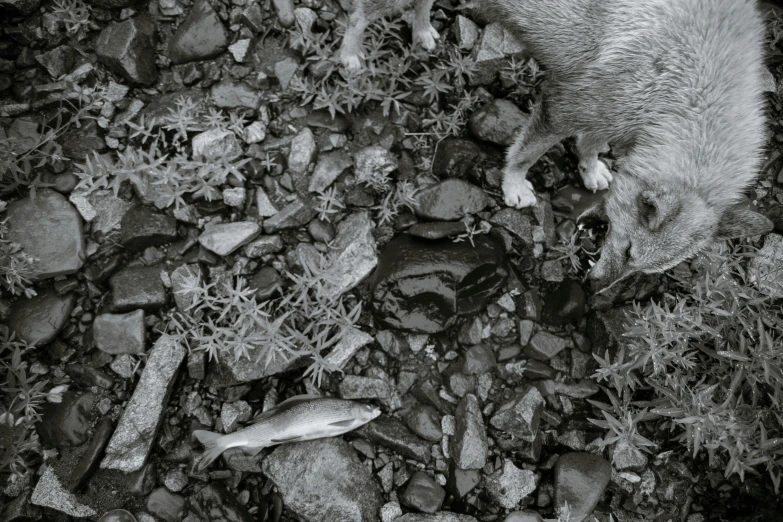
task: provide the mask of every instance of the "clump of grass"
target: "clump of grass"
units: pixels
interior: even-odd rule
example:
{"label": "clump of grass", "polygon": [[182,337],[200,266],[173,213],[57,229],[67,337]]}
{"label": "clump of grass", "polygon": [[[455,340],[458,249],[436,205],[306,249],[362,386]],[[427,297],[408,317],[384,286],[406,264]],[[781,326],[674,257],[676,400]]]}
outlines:
{"label": "clump of grass", "polygon": [[635,303],[629,315],[626,338],[616,354],[594,355],[599,367],[593,378],[607,383],[605,388],[611,404],[593,402],[603,411],[604,419],[593,422],[610,430],[603,442],[608,445],[622,441],[637,449],[645,449],[653,444],[638,432],[639,424],[653,419],[694,457],[706,452],[709,465],[722,467],[726,477],[736,474],[744,480],[745,475],[766,472],[778,493],[783,472],[783,416],[780,409],[783,396],[783,353],[780,349],[783,329],[783,312],[775,299],[752,284],[746,261],[751,255],[743,244],[730,249],[725,247],[706,252],[701,258],[702,274],[693,281],[679,281],[677,292],[665,294],[660,301],[643,306]]}
{"label": "clump of grass", "polygon": [[11,473],[12,480],[16,480],[32,470],[32,462],[38,457],[41,448],[34,425],[41,420],[39,412],[42,405],[46,402],[58,403],[62,401],[61,394],[69,388],[63,384],[46,391],[48,380],[38,380],[36,376],[29,373],[27,363],[22,356],[33,348],[22,341],[14,338],[4,326],[0,331],[0,381],[3,393],[0,397],[0,474]]}
{"label": "clump of grass", "polygon": [[207,352],[210,358],[231,357],[237,360],[245,358],[264,365],[306,357],[311,362],[304,375],[311,376],[316,385],[320,385],[324,372],[335,371],[324,356],[343,338],[346,331],[356,323],[361,312],[361,302],[349,307],[335,291],[335,280],[331,270],[331,263],[328,257],[320,255],[316,258],[300,257],[301,273],[286,272],[289,283],[281,297],[258,303],[252,295],[256,292],[239,276],[232,284],[203,283],[197,276],[180,292],[191,297],[191,305],[186,313],[175,313],[170,324],[172,328],[190,348]]}

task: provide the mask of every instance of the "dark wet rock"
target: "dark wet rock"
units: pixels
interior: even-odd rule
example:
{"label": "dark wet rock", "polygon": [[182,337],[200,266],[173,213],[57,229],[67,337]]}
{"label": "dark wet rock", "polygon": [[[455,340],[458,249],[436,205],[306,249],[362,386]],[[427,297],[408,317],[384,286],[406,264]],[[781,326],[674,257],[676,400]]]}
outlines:
{"label": "dark wet rock", "polygon": [[327,109],[322,109],[310,112],[309,113],[306,118],[307,124],[312,127],[323,128],[335,133],[345,133],[350,127],[350,122],[346,116],[338,113],[332,116]]}
{"label": "dark wet rock", "polygon": [[84,237],[81,218],[78,212],[61,194],[49,189],[39,189],[34,199],[29,197],[20,199],[8,204],[6,214],[8,229],[7,240],[21,245],[23,251],[38,260],[34,263],[31,279],[35,281],[74,273],[83,266],[86,257]]}
{"label": "dark wet rock", "polygon": [[29,520],[38,520],[42,518],[41,509],[30,502],[30,488],[24,490],[17,497],[10,500],[0,510],[0,520],[8,522],[25,522]]}
{"label": "dark wet rock", "polygon": [[46,466],[43,474],[38,481],[31,497],[31,503],[36,505],[53,509],[78,518],[93,517],[97,514],[94,509],[81,503],[75,495],[66,490],[61,479],[55,472],[52,467]]}
{"label": "dark wet rock", "polygon": [[353,161],[349,155],[343,150],[336,151],[324,154],[319,157],[318,162],[310,180],[308,191],[312,192],[321,192],[328,188],[342,173],[353,165]]}
{"label": "dark wet rock", "polygon": [[603,212],[601,207],[608,191],[600,191],[593,193],[592,191],[568,185],[557,191],[552,200],[552,207],[557,210],[567,215],[572,221],[576,222],[587,217],[593,217],[600,218]]}
{"label": "dark wet rock", "polygon": [[53,180],[54,185],[52,188],[58,192],[62,194],[68,194],[73,191],[79,182],[79,178],[75,174],[71,173],[63,173],[55,176]]}
{"label": "dark wet rock", "polygon": [[139,497],[145,496],[151,493],[157,482],[157,467],[153,462],[149,462],[140,469],[126,475],[127,491],[134,496]]}
{"label": "dark wet rock", "polygon": [[577,324],[582,318],[585,312],[586,297],[584,291],[579,283],[573,280],[568,279],[561,282],[555,289],[548,293],[544,299],[542,311],[542,320],[547,323],[553,325]]}
{"label": "dark wet rock", "polygon": [[41,4],[41,0],[0,0],[0,9],[6,10],[12,14],[26,16],[31,14],[38,9]]}
{"label": "dark wet rock", "polygon": [[196,495],[192,496],[189,502],[189,508],[190,512],[196,515],[203,522],[207,522],[219,520],[223,522],[253,522],[255,519],[244,506],[240,505],[236,498],[221,484],[211,483],[200,490]]}
{"label": "dark wet rock", "polygon": [[357,212],[348,216],[338,224],[336,237],[331,246],[335,253],[331,258],[330,274],[332,283],[328,296],[336,297],[353,289],[367,277],[377,265],[378,259],[376,241],[373,233],[375,226],[368,212]]}
{"label": "dark wet rock", "polygon": [[459,179],[454,178],[442,181],[419,191],[416,197],[417,202],[415,210],[418,215],[428,219],[446,221],[458,220],[466,216],[480,212],[489,204],[490,199],[481,188]]}
{"label": "dark wet rock", "polygon": [[282,230],[304,226],[316,216],[317,212],[306,202],[298,198],[285,206],[275,215],[264,221],[264,231],[268,234],[273,234]]}
{"label": "dark wet rock", "polygon": [[466,375],[477,375],[491,371],[497,366],[495,355],[491,347],[486,344],[478,344],[468,349],[465,354],[465,360],[462,371]]}
{"label": "dark wet rock", "polygon": [[529,387],[516,397],[502,405],[495,413],[490,421],[490,425],[499,430],[531,442],[537,434],[540,421],[540,416],[544,403],[543,397],[535,387]]}
{"label": "dark wet rock", "polygon": [[394,519],[394,522],[477,522],[477,519],[469,515],[459,514],[448,512],[440,512],[433,514],[408,513]]}
{"label": "dark wet rock", "polygon": [[177,228],[176,219],[148,208],[136,206],[129,209],[124,215],[121,222],[121,242],[126,249],[137,252],[149,247],[163,245],[175,240],[177,236]]}
{"label": "dark wet rock", "polygon": [[62,448],[81,445],[87,440],[90,427],[90,413],[95,402],[95,396],[91,393],[81,393],[73,391],[67,391],[62,394],[62,403],[45,403],[40,409],[41,421],[35,426],[44,445],[48,447]]}
{"label": "dark wet rock", "polygon": [[413,433],[399,420],[393,417],[381,416],[356,431],[364,436],[370,441],[393,450],[405,457],[414,459],[424,463],[429,461],[431,454],[430,443],[420,438]]}
{"label": "dark wet rock", "polygon": [[95,45],[99,61],[129,82],[142,85],[151,85],[157,80],[158,72],[155,61],[155,48],[157,40],[157,32],[154,20],[148,14],[143,14],[122,22],[110,24],[102,31]]}
{"label": "dark wet rock", "polygon": [[435,153],[432,166],[433,174],[442,179],[451,178],[465,178],[480,161],[482,158],[482,152],[478,145],[472,141],[464,139],[454,138],[449,138],[440,142]]}
{"label": "dark wet rock", "polygon": [[76,53],[73,48],[67,45],[62,45],[43,53],[35,57],[36,61],[44,67],[52,78],[56,79],[70,72],[73,68],[75,61]]}
{"label": "dark wet rock", "polygon": [[542,361],[546,361],[554,357],[569,345],[569,341],[545,331],[538,331],[531,339],[527,347],[525,347],[524,352],[528,357]]}
{"label": "dark wet rock", "polygon": [[532,248],[533,244],[533,237],[531,217],[518,209],[505,208],[494,214],[488,221],[493,224],[504,228],[509,231],[512,235],[518,239],[528,248]]}
{"label": "dark wet rock", "polygon": [[340,438],[330,438],[280,446],[262,462],[264,474],[271,479],[282,495],[285,506],[303,522],[376,522],[383,500],[380,490],[369,469],[360,462],[354,449]]}
{"label": "dark wet rock", "polygon": [[265,301],[271,298],[282,289],[284,281],[279,272],[271,266],[261,268],[249,281],[249,288],[255,291],[254,298],[259,301]]}
{"label": "dark wet rock", "polygon": [[54,290],[48,289],[39,291],[37,296],[30,298],[20,298],[13,304],[8,321],[8,325],[11,331],[15,332],[19,339],[38,346],[46,345],[54,339],[65,326],[76,303],[76,296],[72,292],[60,297]]}
{"label": "dark wet rock", "polygon": [[442,239],[466,233],[467,228],[463,221],[457,221],[453,222],[437,222],[419,223],[412,226],[408,229],[408,233],[413,236],[433,240]]}
{"label": "dark wet rock", "polygon": [[406,506],[425,513],[434,513],[438,511],[442,505],[446,495],[445,490],[438,484],[426,473],[422,471],[417,471],[411,478],[405,489],[400,496],[401,503]]}
{"label": "dark wet rock", "polygon": [[108,443],[113,431],[113,425],[111,419],[104,417],[98,424],[93,434],[86,451],[80,458],[76,465],[72,470],[68,483],[68,490],[73,493],[77,492],[81,487],[85,485],[92,475],[97,470],[105,448]]}
{"label": "dark wet rock", "polygon": [[339,388],[340,397],[344,399],[385,399],[390,397],[393,392],[393,386],[387,381],[380,378],[359,376],[357,375],[346,375],[340,383]]}
{"label": "dark wet rock", "polygon": [[227,30],[208,0],[197,0],[193,5],[190,12],[177,29],[169,42],[169,57],[174,64],[181,64],[194,61],[204,60],[216,57],[225,51],[229,43]]}
{"label": "dark wet rock", "polygon": [[127,267],[112,276],[109,282],[112,292],[112,309],[116,312],[123,312],[141,308],[149,311],[158,309],[166,303],[167,296],[165,288],[161,279],[161,273],[162,267],[158,265],[150,266]]}
{"label": "dark wet rock", "polygon": [[141,309],[124,314],[104,314],[97,317],[93,324],[93,337],[97,348],[109,354],[141,354],[145,352],[146,334],[144,319],[144,313]]}
{"label": "dark wet rock", "polygon": [[[89,120],[76,129],[73,129],[64,135],[62,142],[62,150],[64,155],[69,158],[79,162],[83,162],[87,156],[95,152],[101,153],[107,149],[102,131],[94,120]],[[90,221],[100,224],[112,216],[100,215],[107,211],[106,206],[99,205],[95,200],[101,197],[102,192],[97,192],[86,198],[93,206],[98,215]],[[77,194],[72,194],[70,199],[72,203],[76,204],[78,200],[74,199]],[[98,231],[104,227],[99,226]],[[93,230],[97,230],[94,224]]]}
{"label": "dark wet rock", "polygon": [[486,483],[486,488],[491,498],[492,498],[505,509],[512,509],[518,506],[523,499],[534,491],[538,485],[539,478],[533,471],[519,469],[509,460],[505,460],[504,467],[487,478]]}
{"label": "dark wet rock", "polygon": [[185,350],[175,338],[165,335],[158,339],[149,353],[144,370],[131,398],[121,416],[118,425],[106,450],[106,455],[100,467],[106,469],[115,469],[128,473],[141,469],[145,463],[154,444],[158,430],[163,420],[163,415],[180,365],[185,356]]}
{"label": "dark wet rock", "polygon": [[450,464],[446,487],[449,494],[458,499],[463,498],[474,489],[479,483],[481,479],[481,474],[480,470],[464,470],[457,467],[455,463],[451,460]]}
{"label": "dark wet rock", "polygon": [[628,308],[615,308],[605,312],[599,312],[593,313],[588,316],[586,333],[591,343],[593,352],[603,357],[608,352],[612,359],[619,347],[626,342],[624,336],[629,319],[627,316]]}
{"label": "dark wet rock", "polygon": [[318,219],[313,219],[308,225],[308,232],[315,241],[320,243],[327,244],[334,239],[336,232],[335,228],[329,221]]}
{"label": "dark wet rock", "polygon": [[456,243],[448,240],[428,241],[405,234],[390,241],[380,258],[372,283],[373,303],[376,318],[385,326],[410,331],[432,333],[442,331],[454,324],[459,316],[472,314],[483,309],[488,299],[504,284],[508,274],[505,257],[499,246],[492,240],[484,236],[474,237],[474,246],[469,242]]}
{"label": "dark wet rock", "polygon": [[146,508],[151,513],[157,517],[167,522],[181,522],[182,516],[185,506],[186,500],[183,496],[169,491],[164,487],[160,487],[152,491],[147,500]]}
{"label": "dark wet rock", "polygon": [[226,256],[232,253],[239,248],[248,243],[258,235],[260,228],[258,224],[250,221],[239,221],[236,222],[214,225],[203,232],[199,237],[199,242],[203,247],[220,256]]}
{"label": "dark wet rock", "polygon": [[120,509],[116,509],[106,513],[99,519],[98,518],[98,522],[137,522],[137,520],[131,513],[126,510]]}
{"label": "dark wet rock", "polygon": [[486,432],[478,400],[473,394],[468,394],[460,401],[455,414],[456,427],[453,442],[453,454],[456,465],[461,469],[482,469],[486,463],[488,448]]}
{"label": "dark wet rock", "polygon": [[77,383],[85,387],[97,386],[108,390],[112,388],[114,384],[114,379],[101,370],[90,365],[86,365],[79,363],[73,363],[66,366],[66,373]]}
{"label": "dark wet rock", "polygon": [[560,509],[567,503],[570,509],[571,519],[577,522],[582,522],[590,515],[600,499],[611,478],[612,470],[610,463],[597,455],[581,452],[562,454],[555,463],[554,492],[554,503],[556,509]]}
{"label": "dark wet rock", "polygon": [[526,123],[529,117],[518,108],[513,102],[503,99],[495,99],[483,106],[472,114],[469,121],[469,129],[476,138],[492,142],[499,145],[507,146],[512,144],[517,133]]}
{"label": "dark wet rock", "polygon": [[536,387],[543,396],[548,396],[557,394],[580,399],[592,396],[601,391],[596,383],[590,379],[582,379],[574,382],[566,382],[550,380],[538,381],[534,383]]}
{"label": "dark wet rock", "polygon": [[417,405],[405,415],[405,422],[409,429],[417,435],[426,440],[433,442],[437,442],[441,440],[443,435],[441,425],[442,418],[439,412],[434,407],[427,405]]}
{"label": "dark wet rock", "polygon": [[224,80],[212,86],[210,92],[212,100],[217,107],[229,109],[234,108],[244,108],[257,109],[261,101],[261,97],[260,93],[245,82],[237,82],[230,80]]}

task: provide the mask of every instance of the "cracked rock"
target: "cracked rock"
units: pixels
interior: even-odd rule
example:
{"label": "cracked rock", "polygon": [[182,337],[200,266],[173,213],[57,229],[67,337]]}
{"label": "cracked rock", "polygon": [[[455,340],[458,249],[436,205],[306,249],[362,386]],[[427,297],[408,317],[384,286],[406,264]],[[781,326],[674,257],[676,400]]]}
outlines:
{"label": "cracked rock", "polygon": [[99,61],[131,83],[143,85],[152,85],[157,80],[158,72],[155,60],[155,47],[157,39],[157,32],[154,20],[148,14],[143,14],[122,22],[110,24],[102,31],[95,45]]}

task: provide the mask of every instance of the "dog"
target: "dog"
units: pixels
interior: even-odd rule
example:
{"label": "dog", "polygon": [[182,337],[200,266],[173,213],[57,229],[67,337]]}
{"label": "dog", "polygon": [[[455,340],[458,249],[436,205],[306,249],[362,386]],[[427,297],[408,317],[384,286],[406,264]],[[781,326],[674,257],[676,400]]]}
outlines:
{"label": "dog", "polygon": [[[660,273],[693,256],[714,239],[761,235],[772,230],[772,223],[762,215],[737,204],[743,192],[756,177],[765,140],[762,89],[762,49],[764,26],[753,0],[476,0],[473,4],[482,17],[501,22],[521,40],[547,71],[541,97],[507,154],[502,188],[506,205],[520,209],[537,204],[533,186],[526,178],[529,169],[556,143],[575,135],[579,169],[585,187],[594,191],[608,189],[604,210],[610,224],[600,258],[587,276],[602,287],[634,272]],[[598,155],[610,148],[626,150],[612,173]]]}
{"label": "dog", "polygon": [[351,4],[347,26],[339,53],[340,60],[347,70],[358,71],[361,67],[361,61],[364,57],[361,51],[364,33],[369,24],[385,16],[398,15],[414,4],[414,20],[412,29],[414,44],[420,44],[426,51],[434,51],[439,35],[431,24],[430,13],[434,0],[349,0]]}

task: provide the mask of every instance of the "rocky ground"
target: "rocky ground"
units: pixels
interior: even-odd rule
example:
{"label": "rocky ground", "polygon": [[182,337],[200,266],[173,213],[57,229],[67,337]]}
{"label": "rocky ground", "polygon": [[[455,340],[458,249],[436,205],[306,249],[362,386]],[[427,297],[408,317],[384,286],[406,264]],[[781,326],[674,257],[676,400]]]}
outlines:
{"label": "rocky ground", "polygon": [[[602,198],[579,189],[569,143],[554,149],[534,170],[533,180],[543,196],[535,207],[522,211],[503,206],[499,186],[503,152],[536,96],[541,74],[502,27],[459,14],[449,2],[436,2],[432,18],[442,37],[438,56],[381,54],[375,63],[394,63],[379,92],[340,75],[337,65],[317,52],[334,51],[343,11],[331,0],[305,0],[294,9],[282,2],[156,0],[148,4],[121,0],[43,4],[36,0],[0,0],[0,138],[41,163],[5,159],[1,190],[8,238],[36,260],[29,275],[34,292],[0,299],[6,349],[10,332],[30,345],[10,364],[42,383],[56,396],[38,403],[37,436],[42,452],[20,453],[28,468],[0,469],[0,517],[3,521],[97,519],[111,510],[125,509],[141,521],[454,521],[621,520],[780,520],[768,479],[725,477],[702,456],[694,460],[650,421],[637,428],[659,444],[649,454],[620,444],[602,448],[604,430],[588,420],[602,418],[592,400],[607,401],[593,376],[596,355],[622,346],[623,310],[633,300],[643,303],[674,288],[670,275],[641,275],[598,296],[582,280],[599,243],[601,224],[588,231],[579,220]],[[202,449],[192,434],[198,428],[229,434],[281,401],[304,392],[377,403],[384,413],[372,423],[341,437],[278,446],[253,457],[232,449],[203,473],[192,468]],[[782,268],[782,215],[780,52],[774,52],[768,82],[770,142],[763,176],[750,199],[777,223],[756,259],[758,284],[783,295],[776,273]],[[426,78],[399,92],[390,87],[395,66]],[[0,442],[6,466],[17,429],[0,425]],[[397,51],[410,48],[409,30],[390,28],[401,37]],[[333,88],[343,97],[331,101],[313,85]],[[470,62],[470,74],[438,75],[464,66]],[[675,269],[676,277],[690,277],[688,262]],[[131,520],[116,511],[104,521]]]}

